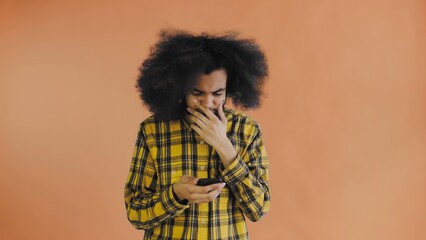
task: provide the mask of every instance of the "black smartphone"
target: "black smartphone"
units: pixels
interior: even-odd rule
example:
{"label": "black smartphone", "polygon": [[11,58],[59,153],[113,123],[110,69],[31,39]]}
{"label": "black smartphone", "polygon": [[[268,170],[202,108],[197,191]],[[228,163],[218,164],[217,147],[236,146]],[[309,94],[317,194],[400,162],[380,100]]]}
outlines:
{"label": "black smartphone", "polygon": [[223,181],[222,179],[218,178],[202,178],[198,180],[196,185],[201,186],[205,186],[218,183],[222,183]]}

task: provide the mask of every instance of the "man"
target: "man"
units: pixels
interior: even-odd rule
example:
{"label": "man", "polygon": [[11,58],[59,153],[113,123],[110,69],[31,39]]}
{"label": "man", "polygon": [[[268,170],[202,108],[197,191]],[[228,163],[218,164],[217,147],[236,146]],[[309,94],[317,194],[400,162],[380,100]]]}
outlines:
{"label": "man", "polygon": [[[253,40],[237,39],[235,34],[216,36],[205,34],[197,35],[181,32],[162,32],[160,41],[151,49],[150,55],[143,63],[137,85],[142,100],[154,114],[142,122],[140,128],[125,189],[125,202],[128,218],[135,228],[145,230],[144,239],[248,239],[245,217],[258,222],[270,208],[270,192],[268,182],[268,162],[261,132],[258,124],[251,118],[239,112],[224,107],[227,99],[232,99],[234,105],[243,109],[259,107],[261,93],[260,89],[267,74],[267,66],[264,54]],[[204,178],[222,181],[203,186],[199,184]]]}

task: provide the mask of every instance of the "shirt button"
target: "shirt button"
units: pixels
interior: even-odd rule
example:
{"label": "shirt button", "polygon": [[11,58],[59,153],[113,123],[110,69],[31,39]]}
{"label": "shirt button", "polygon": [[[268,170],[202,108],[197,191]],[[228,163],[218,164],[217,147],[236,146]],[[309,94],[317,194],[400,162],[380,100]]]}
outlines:
{"label": "shirt button", "polygon": [[206,143],[202,140],[200,142],[200,144],[204,145],[202,144]]}
{"label": "shirt button", "polygon": [[176,174],[176,171],[172,171],[172,174]]}
{"label": "shirt button", "polygon": [[201,221],[203,225],[204,224],[207,222],[204,220]]}
{"label": "shirt button", "polygon": [[202,166],[202,167],[199,168],[202,170],[204,170],[206,168]]}

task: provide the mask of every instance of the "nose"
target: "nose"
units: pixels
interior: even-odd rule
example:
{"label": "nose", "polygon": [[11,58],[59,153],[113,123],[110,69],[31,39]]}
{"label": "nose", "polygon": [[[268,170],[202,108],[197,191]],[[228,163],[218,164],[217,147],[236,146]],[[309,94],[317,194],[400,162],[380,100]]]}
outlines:
{"label": "nose", "polygon": [[215,107],[215,103],[214,99],[215,100],[213,96],[208,95],[206,96],[201,100],[201,104],[205,107],[211,109]]}

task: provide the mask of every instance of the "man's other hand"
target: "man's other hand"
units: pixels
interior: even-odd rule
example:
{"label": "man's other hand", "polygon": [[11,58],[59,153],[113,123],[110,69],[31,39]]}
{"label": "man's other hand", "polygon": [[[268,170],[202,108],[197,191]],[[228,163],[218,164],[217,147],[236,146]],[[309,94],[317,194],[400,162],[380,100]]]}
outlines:
{"label": "man's other hand", "polygon": [[225,185],[225,183],[221,183],[213,184],[205,186],[198,186],[196,185],[198,178],[185,175],[181,177],[179,181],[173,184],[173,191],[179,199],[176,200],[181,201],[185,199],[189,201],[197,204],[210,202],[217,198],[221,191]]}

